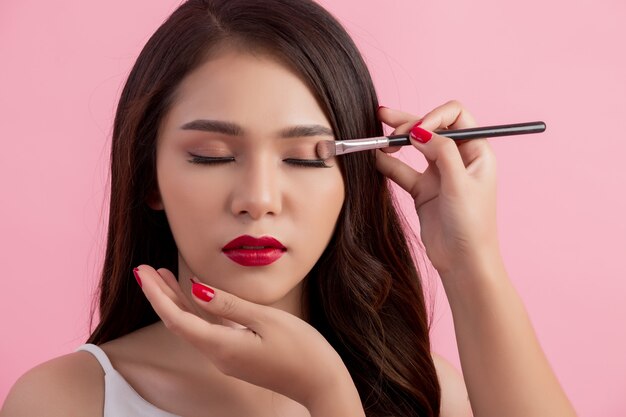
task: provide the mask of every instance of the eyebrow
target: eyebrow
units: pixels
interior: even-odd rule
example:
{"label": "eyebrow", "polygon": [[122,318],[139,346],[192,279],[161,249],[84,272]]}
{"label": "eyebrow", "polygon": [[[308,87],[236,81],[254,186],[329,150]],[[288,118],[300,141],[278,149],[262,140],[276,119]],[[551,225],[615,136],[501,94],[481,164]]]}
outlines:
{"label": "eyebrow", "polygon": [[[183,124],[179,129],[186,130],[197,130],[207,132],[213,132],[220,133],[232,136],[242,136],[244,131],[242,127],[234,123],[225,121],[202,119],[198,119]],[[332,129],[318,124],[311,124],[309,125],[300,125],[290,126],[278,132],[280,138],[288,138],[314,136],[334,136]]]}

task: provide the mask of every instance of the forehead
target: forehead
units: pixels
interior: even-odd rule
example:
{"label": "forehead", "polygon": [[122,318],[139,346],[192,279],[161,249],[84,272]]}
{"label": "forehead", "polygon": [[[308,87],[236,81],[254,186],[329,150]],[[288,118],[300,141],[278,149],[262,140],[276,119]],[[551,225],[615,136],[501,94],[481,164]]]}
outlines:
{"label": "forehead", "polygon": [[183,79],[175,94],[170,117],[178,122],[209,116],[219,118],[234,119],[243,124],[291,124],[314,123],[329,125],[319,104],[311,91],[295,72],[278,60],[268,55],[261,55],[237,51],[226,51],[210,58]]}

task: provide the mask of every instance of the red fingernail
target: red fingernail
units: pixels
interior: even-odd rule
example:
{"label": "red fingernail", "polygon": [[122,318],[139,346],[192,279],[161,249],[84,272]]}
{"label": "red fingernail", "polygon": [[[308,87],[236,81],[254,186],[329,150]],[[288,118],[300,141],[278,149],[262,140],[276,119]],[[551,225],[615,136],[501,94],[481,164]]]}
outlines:
{"label": "red fingernail", "polygon": [[137,281],[140,286],[141,287],[142,287],[142,283],[140,278],[138,274],[138,268],[134,268],[133,271],[135,277]]}
{"label": "red fingernail", "polygon": [[381,109],[382,108],[388,108],[385,106],[380,105],[379,107],[378,105],[377,111]]}
{"label": "red fingernail", "polygon": [[420,120],[410,131],[410,135],[416,140],[423,143],[427,143],[432,137],[432,133],[418,126],[422,123],[421,122]]}
{"label": "red fingernail", "polygon": [[192,288],[192,293],[197,297],[204,301],[208,302],[212,300],[214,297],[214,290],[207,286],[202,284],[197,283],[193,283]]}

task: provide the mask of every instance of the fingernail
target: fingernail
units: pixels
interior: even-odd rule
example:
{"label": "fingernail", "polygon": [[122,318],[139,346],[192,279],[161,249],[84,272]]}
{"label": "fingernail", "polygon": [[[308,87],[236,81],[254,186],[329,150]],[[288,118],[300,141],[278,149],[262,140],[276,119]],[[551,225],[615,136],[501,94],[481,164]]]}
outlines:
{"label": "fingernail", "polygon": [[212,300],[214,297],[214,290],[207,286],[202,284],[196,283],[194,282],[192,286],[192,293],[197,297],[204,301],[208,302]]}
{"label": "fingernail", "polygon": [[377,111],[381,109],[382,108],[388,108],[385,106],[379,105],[377,109]]}
{"label": "fingernail", "polygon": [[414,125],[413,127],[410,131],[410,136],[414,139],[422,143],[427,143],[432,137],[432,133],[420,127],[421,121]]}
{"label": "fingernail", "polygon": [[138,273],[139,269],[138,268],[134,268],[133,271],[135,277],[140,287],[142,287],[142,283]]}

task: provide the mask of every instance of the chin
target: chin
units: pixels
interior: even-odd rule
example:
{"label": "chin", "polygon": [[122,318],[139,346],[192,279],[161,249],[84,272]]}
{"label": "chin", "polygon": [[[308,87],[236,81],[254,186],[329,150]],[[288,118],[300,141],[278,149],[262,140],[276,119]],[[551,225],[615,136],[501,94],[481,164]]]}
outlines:
{"label": "chin", "polygon": [[[230,260],[225,265],[219,262],[224,260],[221,259],[213,263],[210,274],[203,274],[195,275],[202,282],[208,285],[232,294],[240,298],[253,303],[277,308],[288,311],[294,314],[301,311],[301,295],[304,279],[308,272],[302,265],[296,265],[292,262],[281,264],[275,264],[268,267],[245,267],[233,264]],[[198,271],[204,268],[199,266]]]}
{"label": "chin", "polygon": [[296,287],[292,286],[279,285],[276,281],[272,283],[258,281],[244,286],[237,285],[225,290],[230,292],[238,297],[253,303],[272,307],[287,311],[293,314],[300,316],[301,310],[301,282],[297,283]]}

